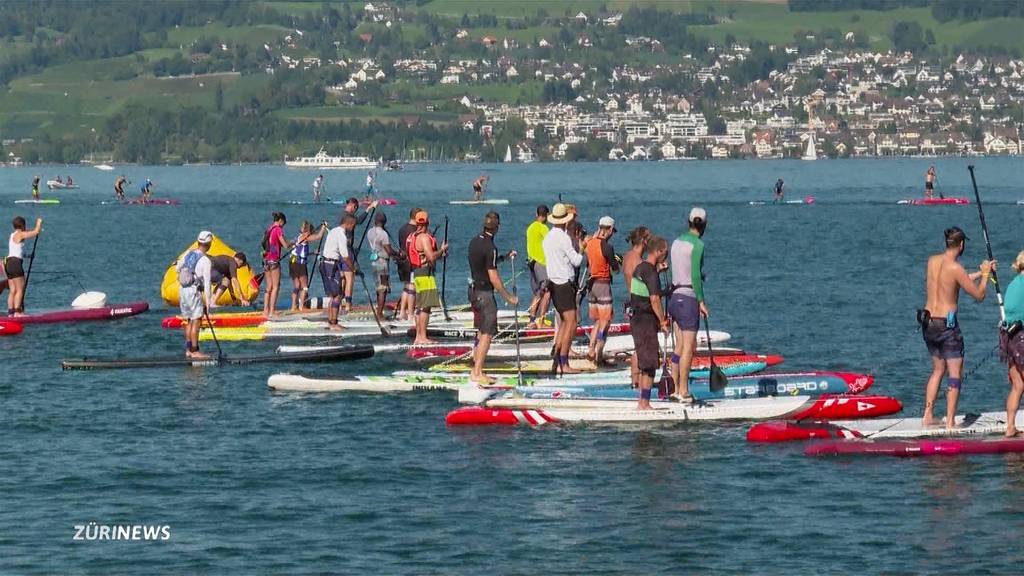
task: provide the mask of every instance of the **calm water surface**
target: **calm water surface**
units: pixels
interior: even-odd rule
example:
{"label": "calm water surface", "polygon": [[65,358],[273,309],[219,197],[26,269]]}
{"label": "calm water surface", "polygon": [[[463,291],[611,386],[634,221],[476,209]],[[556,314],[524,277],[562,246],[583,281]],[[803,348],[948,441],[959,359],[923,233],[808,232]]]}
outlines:
{"label": "calm water surface", "polygon": [[[27,327],[22,336],[0,340],[0,574],[173,573],[773,573],[1019,573],[1023,555],[1014,540],[1024,529],[1024,460],[1018,455],[920,460],[811,460],[798,447],[745,444],[746,424],[639,427],[450,430],[442,418],[456,403],[450,395],[271,395],[265,384],[274,367],[61,373],[58,359],[77,356],[178,354],[181,339],[158,325],[166,311],[157,293],[164,269],[200,229],[210,228],[234,247],[255,255],[271,211],[284,210],[292,236],[300,220],[335,219],[341,207],[288,205],[308,198],[313,173],[268,166],[246,167],[124,167],[132,182],[153,178],[156,196],[179,199],[180,207],[106,206],[115,174],[84,167],[0,168],[0,223],[17,214],[46,219],[27,304],[33,308],[65,306],[84,289],[103,290],[112,302],[145,299],[155,308],[149,314],[114,323]],[[908,413],[919,415],[928,360],[912,319],[923,298],[923,260],[941,247],[943,228],[959,224],[972,237],[963,259],[972,267],[985,255],[975,207],[897,207],[896,200],[918,195],[928,159],[489,166],[491,196],[506,198],[497,245],[517,248],[537,202],[554,203],[559,193],[579,206],[588,229],[605,213],[616,217],[621,251],[626,231],[641,223],[670,238],[678,234],[692,204],[708,207],[707,296],[714,328],[730,331],[744,349],[784,354],[788,369],[840,369],[874,372],[877,392],[901,397]],[[464,301],[465,247],[481,223],[485,208],[447,206],[448,199],[465,198],[481,166],[410,166],[405,172],[381,174],[378,188],[400,204],[388,210],[393,233],[414,204],[430,210],[434,223],[450,217],[449,299]],[[980,305],[964,302],[961,315],[968,351],[963,409],[999,410],[1006,392],[1005,375],[991,355],[997,307],[992,299]],[[1007,265],[1022,247],[1020,159],[977,159],[977,171],[997,257]],[[74,525],[90,523],[168,525],[172,538],[162,542],[74,542]],[[60,207],[15,207],[36,172],[45,179],[70,173],[83,189],[61,193]],[[965,159],[937,159],[939,190],[950,196],[971,194]],[[394,366],[394,357],[301,369],[316,376],[382,373]],[[779,175],[793,198],[814,195],[814,206],[750,207],[747,201],[765,199]],[[361,189],[365,173],[327,174],[327,195],[338,199]],[[227,351],[269,350],[273,343],[237,343]]]}

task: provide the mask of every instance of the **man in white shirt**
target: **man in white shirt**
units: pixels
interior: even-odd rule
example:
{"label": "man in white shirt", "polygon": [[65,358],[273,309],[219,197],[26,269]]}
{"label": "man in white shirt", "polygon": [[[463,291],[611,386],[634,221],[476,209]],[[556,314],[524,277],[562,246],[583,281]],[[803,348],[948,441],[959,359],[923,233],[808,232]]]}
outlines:
{"label": "man in white shirt", "polygon": [[324,177],[321,173],[313,182],[313,201],[319,203],[323,186],[323,181]]}
{"label": "man in white shirt", "polygon": [[196,249],[189,250],[176,266],[179,282],[179,303],[182,316],[187,322],[185,331],[186,343],[185,357],[192,359],[208,359],[210,356],[199,351],[199,332],[205,312],[213,303],[211,281],[211,261],[207,255],[213,240],[212,233],[204,230],[198,234]]}
{"label": "man in white shirt", "polygon": [[342,284],[342,275],[341,268],[342,264],[347,265],[349,269],[353,269],[353,264],[349,250],[347,236],[354,226],[354,218],[345,213],[342,218],[340,224],[329,231],[324,241],[320,271],[326,296],[330,298],[330,304],[328,308],[328,329],[334,331],[343,329],[338,325],[338,315],[341,304]]}
{"label": "man in white shirt", "polygon": [[[547,218],[552,227],[542,242],[542,246],[546,263],[552,304],[560,317],[554,339],[554,351],[558,370],[564,373],[574,373],[579,372],[569,366],[569,359],[571,344],[576,332],[577,322],[575,272],[582,262],[583,256],[574,249],[572,241],[566,231],[566,225],[574,219],[576,213],[563,203],[556,203]],[[585,249],[588,238],[584,238],[580,243],[581,249]]]}

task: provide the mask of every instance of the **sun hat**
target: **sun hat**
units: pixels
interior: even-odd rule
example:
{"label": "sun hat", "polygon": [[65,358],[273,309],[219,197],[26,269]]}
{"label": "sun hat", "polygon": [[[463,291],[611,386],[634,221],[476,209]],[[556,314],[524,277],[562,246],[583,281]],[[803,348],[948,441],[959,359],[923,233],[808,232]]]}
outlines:
{"label": "sun hat", "polygon": [[564,203],[556,203],[547,217],[548,222],[552,224],[564,224],[572,220],[575,216]]}

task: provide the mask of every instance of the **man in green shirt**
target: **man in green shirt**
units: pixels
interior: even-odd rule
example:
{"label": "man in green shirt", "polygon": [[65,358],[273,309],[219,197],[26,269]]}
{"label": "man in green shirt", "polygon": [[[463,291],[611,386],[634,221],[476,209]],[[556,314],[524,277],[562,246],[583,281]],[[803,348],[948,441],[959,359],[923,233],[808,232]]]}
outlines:
{"label": "man in green shirt", "polygon": [[528,309],[530,317],[528,328],[538,328],[538,319],[542,322],[547,312],[549,301],[549,294],[547,288],[547,280],[546,263],[542,243],[548,232],[546,221],[549,211],[546,205],[542,204],[537,207],[535,220],[526,229],[527,263],[530,273],[531,287],[533,295],[530,305]]}

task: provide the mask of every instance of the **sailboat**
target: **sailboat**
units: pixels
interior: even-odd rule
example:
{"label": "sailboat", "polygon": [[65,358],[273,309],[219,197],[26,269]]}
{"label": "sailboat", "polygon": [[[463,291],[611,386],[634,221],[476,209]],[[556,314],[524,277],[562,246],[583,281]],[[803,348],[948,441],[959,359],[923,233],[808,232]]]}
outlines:
{"label": "sailboat", "polygon": [[817,154],[813,131],[812,133],[808,133],[808,137],[806,150],[801,158],[803,160],[817,160]]}
{"label": "sailboat", "polygon": [[506,153],[504,157],[504,163],[508,163],[512,162],[512,158],[511,147],[507,145]]}

